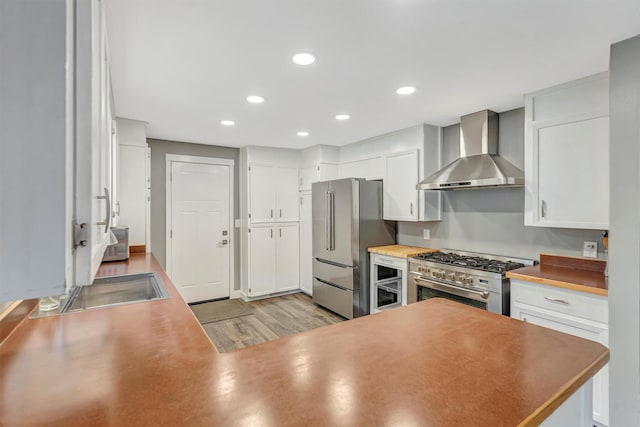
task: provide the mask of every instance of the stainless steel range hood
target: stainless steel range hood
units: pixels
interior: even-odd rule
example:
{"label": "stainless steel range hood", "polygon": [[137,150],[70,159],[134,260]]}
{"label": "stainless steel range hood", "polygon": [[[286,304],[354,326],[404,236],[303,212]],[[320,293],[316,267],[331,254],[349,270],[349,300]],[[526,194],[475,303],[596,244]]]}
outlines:
{"label": "stainless steel range hood", "polygon": [[498,155],[498,114],[488,109],[461,117],[460,130],[460,158],[451,163],[425,179],[417,185],[417,189],[430,190],[451,190],[498,187],[519,187],[524,185],[524,174],[522,170]]}

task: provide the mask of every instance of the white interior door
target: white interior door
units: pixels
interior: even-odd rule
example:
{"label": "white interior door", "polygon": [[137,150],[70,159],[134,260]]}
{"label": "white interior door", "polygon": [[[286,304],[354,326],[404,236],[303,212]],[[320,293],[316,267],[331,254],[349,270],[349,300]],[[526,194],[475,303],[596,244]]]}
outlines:
{"label": "white interior door", "polygon": [[231,168],[227,165],[179,162],[175,161],[171,163],[171,212],[169,268],[172,280],[186,301],[190,302],[229,297],[231,264],[230,241],[230,193]]}

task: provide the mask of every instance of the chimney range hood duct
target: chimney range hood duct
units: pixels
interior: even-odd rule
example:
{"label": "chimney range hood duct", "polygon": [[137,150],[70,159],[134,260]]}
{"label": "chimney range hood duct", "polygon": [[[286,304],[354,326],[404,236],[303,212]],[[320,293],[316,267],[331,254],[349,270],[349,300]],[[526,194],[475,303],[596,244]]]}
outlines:
{"label": "chimney range hood duct", "polygon": [[428,190],[450,190],[499,187],[519,187],[524,185],[524,174],[522,170],[498,155],[498,114],[488,109],[461,117],[460,130],[460,158],[451,163],[425,179],[417,185],[417,189]]}

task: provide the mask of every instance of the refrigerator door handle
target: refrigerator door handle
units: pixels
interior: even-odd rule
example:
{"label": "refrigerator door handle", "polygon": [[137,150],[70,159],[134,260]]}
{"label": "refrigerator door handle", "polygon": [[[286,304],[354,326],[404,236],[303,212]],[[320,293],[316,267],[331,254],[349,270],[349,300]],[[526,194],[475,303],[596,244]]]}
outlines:
{"label": "refrigerator door handle", "polygon": [[325,222],[325,248],[328,252],[330,249],[330,236],[329,238],[330,232],[330,222],[329,216],[330,218],[329,211],[330,210],[329,203],[329,193],[330,195],[329,191],[325,192],[325,202],[324,206]]}
{"label": "refrigerator door handle", "polygon": [[335,250],[335,193],[332,191],[330,194],[330,222],[331,226],[330,235],[330,248],[332,251]]}

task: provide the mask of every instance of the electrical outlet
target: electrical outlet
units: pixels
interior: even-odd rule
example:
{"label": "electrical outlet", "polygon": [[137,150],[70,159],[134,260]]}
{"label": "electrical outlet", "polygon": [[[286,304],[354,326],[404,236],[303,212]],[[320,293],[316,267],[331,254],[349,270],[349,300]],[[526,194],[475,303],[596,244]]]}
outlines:
{"label": "electrical outlet", "polygon": [[583,256],[586,257],[593,258],[597,258],[597,246],[598,248],[597,242],[588,241],[584,241],[583,252]]}
{"label": "electrical outlet", "polygon": [[426,240],[430,240],[430,229],[423,229],[423,239]]}
{"label": "electrical outlet", "polygon": [[235,219],[235,228],[240,228],[241,226],[241,220],[239,219]]}

